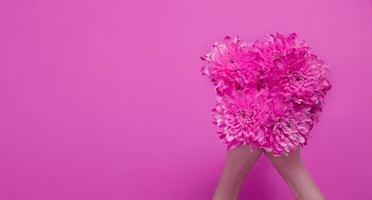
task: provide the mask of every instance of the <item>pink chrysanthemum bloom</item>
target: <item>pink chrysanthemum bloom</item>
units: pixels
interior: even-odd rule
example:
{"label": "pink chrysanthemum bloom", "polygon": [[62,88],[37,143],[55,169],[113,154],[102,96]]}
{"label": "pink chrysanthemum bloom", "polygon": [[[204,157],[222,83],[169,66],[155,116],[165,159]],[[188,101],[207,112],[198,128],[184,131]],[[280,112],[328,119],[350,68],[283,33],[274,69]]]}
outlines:
{"label": "pink chrysanthemum bloom", "polygon": [[265,144],[265,132],[260,128],[264,125],[263,122],[270,117],[270,107],[266,103],[266,95],[269,93],[257,92],[253,90],[251,92],[255,94],[255,96],[248,95],[243,91],[235,92],[233,96],[218,96],[215,107],[212,108],[213,114],[213,122],[215,125],[223,130],[218,132],[220,139],[226,144],[229,150],[241,144],[252,144],[256,147],[259,147]]}
{"label": "pink chrysanthemum bloom", "polygon": [[324,62],[311,52],[305,41],[297,39],[297,33],[292,33],[287,36],[278,33],[274,34],[266,34],[263,41],[257,40],[251,43],[243,42],[237,37],[233,38],[226,36],[222,42],[215,42],[211,51],[200,58],[206,62],[201,69],[202,74],[208,77],[215,87],[217,95],[215,108],[210,109],[213,113],[213,123],[222,129],[217,132],[222,142],[226,144],[228,149],[232,149],[244,144],[271,152],[276,156],[294,151],[297,147],[306,145],[308,140],[311,136],[310,132],[313,126],[317,121],[323,106],[326,94],[332,87],[327,77],[329,68]]}
{"label": "pink chrysanthemum bloom", "polygon": [[207,63],[201,67],[201,73],[209,77],[211,82],[216,86],[215,89],[218,95],[222,96],[226,94],[231,96],[232,90],[240,90],[244,88],[247,84],[250,84],[249,81],[253,80],[256,73],[252,72],[256,69],[250,64],[253,51],[251,53],[247,43],[241,41],[238,36],[232,38],[229,36],[225,36],[223,42],[216,42],[213,44],[213,48],[211,52],[202,56],[201,55],[201,59]]}

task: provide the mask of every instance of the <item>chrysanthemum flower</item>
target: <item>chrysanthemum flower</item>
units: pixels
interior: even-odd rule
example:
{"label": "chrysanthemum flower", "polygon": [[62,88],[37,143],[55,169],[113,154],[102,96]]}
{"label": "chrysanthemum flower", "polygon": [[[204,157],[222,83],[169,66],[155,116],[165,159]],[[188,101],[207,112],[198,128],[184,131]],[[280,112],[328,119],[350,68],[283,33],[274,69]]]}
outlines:
{"label": "chrysanthemum flower", "polygon": [[327,77],[329,68],[324,62],[311,52],[305,41],[297,39],[297,34],[293,33],[287,36],[277,33],[275,34],[266,34],[263,41],[257,40],[251,43],[243,42],[237,36],[233,39],[227,35],[222,42],[216,42],[210,53],[201,56],[202,60],[206,62],[201,69],[202,74],[208,77],[215,87],[217,95],[215,108],[210,109],[213,113],[213,121],[220,129],[217,133],[223,143],[227,144],[227,149],[232,149],[244,144],[253,146],[271,152],[276,156],[283,154],[287,155],[297,147],[306,145],[308,140],[311,136],[310,132],[313,126],[317,121],[323,106],[326,94],[332,87]]}

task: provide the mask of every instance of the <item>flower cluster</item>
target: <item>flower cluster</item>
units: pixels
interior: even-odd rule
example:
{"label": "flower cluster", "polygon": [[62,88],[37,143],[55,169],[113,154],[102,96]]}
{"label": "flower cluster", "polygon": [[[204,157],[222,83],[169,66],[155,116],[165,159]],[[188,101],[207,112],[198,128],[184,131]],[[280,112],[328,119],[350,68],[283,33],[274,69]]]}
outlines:
{"label": "flower cluster", "polygon": [[264,40],[257,40],[253,42],[242,42],[237,35],[233,38],[226,35],[222,42],[215,42],[211,51],[200,58],[206,63],[201,67],[201,74],[207,76],[214,86],[217,94],[215,106],[211,110],[213,114],[213,123],[221,129],[217,132],[222,142],[226,144],[228,151],[243,144],[248,144],[274,154],[276,156],[294,151],[297,147],[306,145],[308,140],[311,136],[310,132],[313,126],[317,122],[324,103],[325,95],[332,87],[327,77],[329,68],[323,61],[311,52],[305,41],[297,39],[297,33],[292,33],[286,36],[277,32],[273,34],[266,34]]}

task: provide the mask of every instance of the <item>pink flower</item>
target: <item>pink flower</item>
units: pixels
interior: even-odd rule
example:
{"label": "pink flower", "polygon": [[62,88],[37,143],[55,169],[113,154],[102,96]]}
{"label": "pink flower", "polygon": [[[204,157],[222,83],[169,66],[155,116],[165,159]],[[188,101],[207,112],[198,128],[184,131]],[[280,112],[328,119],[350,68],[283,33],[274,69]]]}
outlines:
{"label": "pink flower", "polygon": [[[265,143],[264,132],[260,128],[265,120],[269,118],[270,112],[270,108],[266,104],[265,94],[252,91],[252,93],[256,93],[257,97],[250,96],[241,91],[239,92],[235,92],[233,96],[218,96],[216,104],[214,108],[212,108],[214,121],[212,122],[222,129],[219,133],[220,137],[225,144],[233,144],[242,143],[246,144],[250,143],[255,145],[257,147]],[[232,146],[228,146],[229,150]]]}
{"label": "pink flower", "polygon": [[216,91],[218,95],[222,96],[226,94],[231,94],[233,90],[239,90],[243,89],[246,85],[251,83],[248,81],[254,81],[254,76],[258,73],[253,71],[255,70],[252,66],[251,62],[252,58],[252,52],[249,51],[248,45],[240,40],[237,35],[233,40],[230,36],[226,36],[222,43],[216,42],[215,43],[210,53],[201,56],[201,59],[207,63],[201,67],[201,74],[208,76],[210,80],[216,87]]}
{"label": "pink flower", "polygon": [[228,149],[232,149],[244,144],[253,146],[268,151],[273,152],[276,156],[289,153],[298,147],[306,145],[308,140],[311,136],[310,132],[313,126],[317,121],[323,106],[326,94],[332,87],[327,77],[329,68],[322,60],[310,52],[310,49],[303,40],[297,40],[297,34],[293,33],[286,37],[282,34],[266,34],[263,41],[257,40],[251,43],[243,42],[237,36],[233,39],[227,35],[222,42],[216,42],[210,53],[201,56],[202,60],[206,62],[201,69],[202,74],[208,77],[213,84],[217,93],[216,104],[212,109],[214,122],[220,129],[218,134],[222,142],[226,144]]}

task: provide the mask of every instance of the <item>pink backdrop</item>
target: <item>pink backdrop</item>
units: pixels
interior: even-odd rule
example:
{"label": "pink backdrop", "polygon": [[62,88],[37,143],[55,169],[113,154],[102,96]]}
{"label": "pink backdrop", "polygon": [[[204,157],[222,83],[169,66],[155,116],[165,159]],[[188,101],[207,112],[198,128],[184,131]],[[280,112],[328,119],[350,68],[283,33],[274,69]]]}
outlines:
{"label": "pink backdrop", "polygon": [[[265,33],[278,31],[284,33],[296,32],[311,45],[313,51],[332,67],[330,77],[334,87],[327,98],[325,107],[319,122],[313,130],[313,137],[302,153],[307,167],[328,199],[347,200],[363,200],[372,199],[370,188],[372,177],[372,144],[372,89],[371,67],[372,59],[372,2],[365,0],[354,1],[322,0],[251,1],[243,0],[222,1],[210,0],[199,1],[145,0],[128,1],[110,0],[95,0],[91,1],[1,0],[0,5],[0,112],[0,200],[121,200],[125,199],[200,200],[210,199],[222,170],[226,151],[216,136],[210,110],[214,102],[215,94],[208,80],[200,74],[200,56],[211,48],[212,43],[226,35],[239,34],[243,40],[262,39]],[[293,199],[292,194],[266,158],[262,157],[246,180],[240,197],[260,200]]]}

